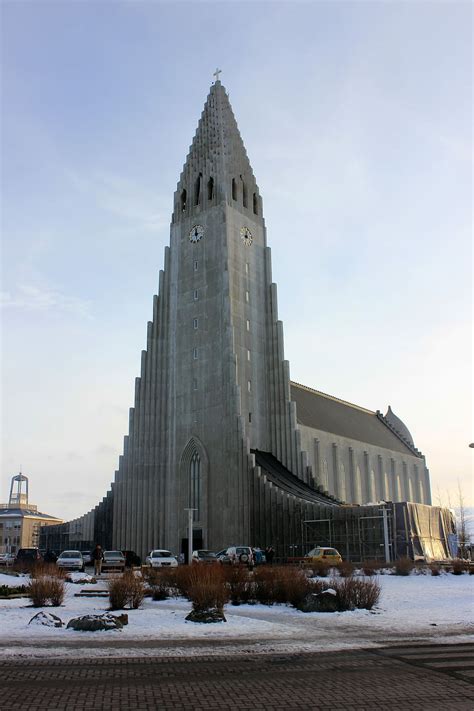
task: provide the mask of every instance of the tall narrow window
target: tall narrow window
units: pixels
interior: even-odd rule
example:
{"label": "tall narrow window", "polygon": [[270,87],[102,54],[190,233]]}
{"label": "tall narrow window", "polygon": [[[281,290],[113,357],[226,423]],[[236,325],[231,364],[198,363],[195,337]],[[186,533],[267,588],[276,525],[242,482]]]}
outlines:
{"label": "tall narrow window", "polygon": [[246,302],[249,302],[249,291],[246,291],[245,294],[245,298]]}
{"label": "tall narrow window", "polygon": [[193,359],[196,360],[198,359],[198,348],[194,347],[196,348],[193,348]]}
{"label": "tall narrow window", "polygon": [[183,189],[182,193],[181,194],[181,210],[183,213],[186,209],[187,195],[186,189]]}
{"label": "tall narrow window", "polygon": [[246,322],[246,330],[249,331],[250,331],[250,322],[248,319]]}
{"label": "tall narrow window", "polygon": [[210,177],[207,185],[208,191],[208,201],[209,201],[213,200],[214,194],[214,178]]}
{"label": "tall narrow window", "polygon": [[197,301],[198,299],[198,290],[194,290],[193,297],[194,301]]}
{"label": "tall narrow window", "polygon": [[193,512],[193,521],[200,521],[201,491],[201,482],[200,459],[198,452],[196,450],[191,458],[190,467],[190,508],[196,509]]}
{"label": "tall narrow window", "polygon": [[245,182],[241,174],[240,177],[242,184],[242,189],[243,207],[247,207],[248,202],[247,197],[247,187]]}
{"label": "tall narrow window", "polygon": [[194,379],[193,382],[193,390],[195,390],[195,392],[198,388],[198,383],[197,379]]}
{"label": "tall narrow window", "polygon": [[247,349],[247,361],[250,361],[251,359],[251,353],[249,349]]}
{"label": "tall narrow window", "polygon": [[246,274],[249,274],[249,263],[247,263],[246,262],[245,267]]}
{"label": "tall narrow window", "polygon": [[236,182],[234,178],[232,178],[232,198],[233,200],[237,200],[237,187]]}
{"label": "tall narrow window", "polygon": [[194,261],[194,271],[198,271],[198,261],[196,261],[198,260]]}
{"label": "tall narrow window", "polygon": [[258,198],[256,193],[253,193],[253,211],[255,215],[258,215]]}
{"label": "tall narrow window", "polygon": [[194,330],[197,330],[198,328],[198,320],[199,319],[195,318],[193,320],[193,326]]}
{"label": "tall narrow window", "polygon": [[201,189],[202,173],[199,173],[199,175],[196,180],[195,187],[195,205],[199,205],[200,204],[201,194]]}
{"label": "tall narrow window", "polygon": [[252,381],[248,380],[248,384],[247,385],[249,394],[251,391],[251,382]]}

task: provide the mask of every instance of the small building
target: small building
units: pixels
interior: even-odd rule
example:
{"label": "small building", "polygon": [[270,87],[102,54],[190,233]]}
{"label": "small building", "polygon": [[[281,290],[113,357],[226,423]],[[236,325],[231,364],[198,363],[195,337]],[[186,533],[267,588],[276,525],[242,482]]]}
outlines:
{"label": "small building", "polygon": [[42,526],[46,526],[63,523],[60,518],[39,512],[36,505],[29,504],[28,497],[28,478],[21,473],[12,478],[8,504],[0,504],[0,552],[16,553],[20,548],[39,547],[40,530]]}

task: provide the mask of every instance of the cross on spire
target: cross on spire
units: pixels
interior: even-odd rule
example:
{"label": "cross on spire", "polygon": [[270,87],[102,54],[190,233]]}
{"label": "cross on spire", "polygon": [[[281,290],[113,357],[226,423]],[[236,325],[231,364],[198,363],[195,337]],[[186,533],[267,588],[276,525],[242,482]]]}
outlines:
{"label": "cross on spire", "polygon": [[213,75],[214,76],[216,77],[216,81],[220,81],[219,78],[219,74],[223,71],[217,68]]}

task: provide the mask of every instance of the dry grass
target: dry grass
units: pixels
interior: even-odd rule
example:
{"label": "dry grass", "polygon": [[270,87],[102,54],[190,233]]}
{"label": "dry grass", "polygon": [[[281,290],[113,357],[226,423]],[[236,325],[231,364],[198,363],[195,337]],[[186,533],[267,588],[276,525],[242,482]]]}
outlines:
{"label": "dry grass", "polygon": [[395,570],[395,574],[401,576],[407,576],[411,573],[415,566],[414,562],[410,558],[406,557],[401,557],[396,560],[394,566]]}
{"label": "dry grass", "polygon": [[65,590],[65,581],[56,577],[44,576],[32,579],[30,584],[26,588],[28,596],[34,607],[43,607],[49,602],[54,606],[60,606],[64,600]]}
{"label": "dry grass", "polygon": [[127,570],[120,576],[115,577],[108,581],[110,609],[115,610],[124,609],[127,605],[133,609],[138,609],[142,604],[145,594],[145,588],[143,579],[139,576],[136,577],[133,570]]}
{"label": "dry grass", "polygon": [[346,578],[352,576],[354,572],[355,568],[354,564],[349,561],[341,561],[337,567],[340,577]]}
{"label": "dry grass", "polygon": [[205,611],[215,609],[222,611],[224,605],[229,599],[229,590],[227,586],[224,572],[222,566],[206,565],[194,565],[190,566],[183,566],[181,570],[186,571],[177,576],[180,584],[186,591],[186,597],[192,602],[194,611]]}
{"label": "dry grass", "polygon": [[337,594],[338,608],[341,611],[357,609],[366,609],[371,610],[378,601],[380,596],[381,588],[377,582],[362,580],[351,577],[346,579],[332,580],[331,587],[335,589]]}
{"label": "dry grass", "polygon": [[467,562],[461,559],[455,559],[452,561],[451,568],[451,572],[455,575],[460,575],[467,571],[469,568],[469,566]]}
{"label": "dry grass", "polygon": [[363,562],[361,566],[362,572],[363,570],[364,575],[369,576],[369,577],[377,574],[383,566],[383,562],[376,560],[369,560]]}
{"label": "dry grass", "polygon": [[68,572],[63,569],[59,567],[54,563],[36,562],[31,566],[30,575],[34,579],[45,577],[54,578],[65,580],[67,573]]}
{"label": "dry grass", "polygon": [[222,566],[224,576],[229,592],[230,600],[233,605],[238,605],[243,603],[247,603],[253,599],[254,591],[253,579],[248,569],[242,566]]}

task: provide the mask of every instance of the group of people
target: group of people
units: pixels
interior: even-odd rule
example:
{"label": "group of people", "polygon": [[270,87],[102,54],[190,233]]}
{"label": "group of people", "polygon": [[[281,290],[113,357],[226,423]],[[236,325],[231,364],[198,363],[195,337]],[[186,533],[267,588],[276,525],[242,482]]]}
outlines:
{"label": "group of people", "polygon": [[267,563],[271,565],[273,562],[274,554],[274,550],[272,546],[268,546],[263,550],[259,547],[252,547],[253,564],[258,565],[263,563]]}

